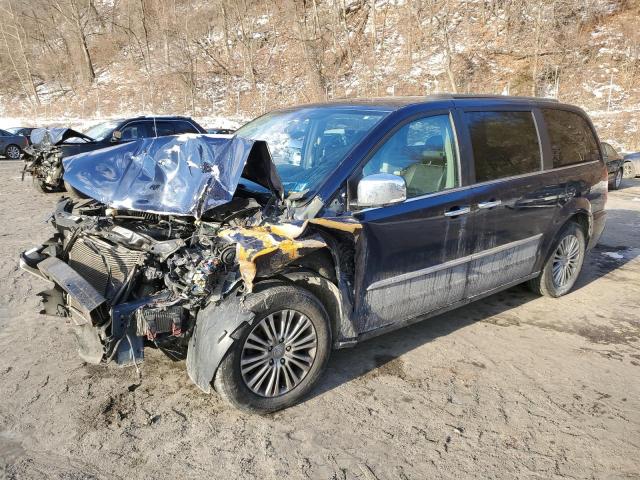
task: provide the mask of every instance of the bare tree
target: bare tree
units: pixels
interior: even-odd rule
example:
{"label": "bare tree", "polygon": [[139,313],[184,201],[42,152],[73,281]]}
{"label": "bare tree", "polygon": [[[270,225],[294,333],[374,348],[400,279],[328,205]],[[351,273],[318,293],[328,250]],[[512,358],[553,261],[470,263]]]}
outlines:
{"label": "bare tree", "polygon": [[95,9],[91,0],[87,0],[81,4],[81,0],[67,0],[63,4],[58,0],[54,0],[51,4],[58,14],[68,22],[72,26],[72,30],[76,37],[78,46],[80,48],[85,84],[92,84],[96,76],[91,54],[89,49],[88,40],[90,33],[90,25]]}
{"label": "bare tree", "polygon": [[[10,0],[8,0],[6,6],[0,9],[4,14],[3,19],[0,23],[0,29],[6,54],[10,60],[12,69],[23,89],[28,100],[36,105],[40,105],[40,100],[36,88],[30,62],[26,54],[24,43],[23,41],[24,31],[18,17],[14,14],[14,10]],[[22,72],[20,66],[22,66],[24,71]]]}

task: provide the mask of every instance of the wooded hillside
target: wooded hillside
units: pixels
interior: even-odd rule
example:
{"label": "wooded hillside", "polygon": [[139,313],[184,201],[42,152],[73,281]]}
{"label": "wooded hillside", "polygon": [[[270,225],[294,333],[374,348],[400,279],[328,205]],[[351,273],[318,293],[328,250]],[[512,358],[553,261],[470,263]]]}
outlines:
{"label": "wooded hillside", "polygon": [[197,116],[217,114],[246,119],[278,106],[342,97],[430,94],[443,91],[551,96],[590,109],[599,125],[628,146],[640,146],[637,116],[640,105],[640,30],[637,26],[640,9],[639,1],[605,0],[482,1],[478,0],[290,0],[260,1],[241,0],[0,0],[0,115],[51,116],[76,115],[86,117],[123,115],[135,112],[182,113]]}

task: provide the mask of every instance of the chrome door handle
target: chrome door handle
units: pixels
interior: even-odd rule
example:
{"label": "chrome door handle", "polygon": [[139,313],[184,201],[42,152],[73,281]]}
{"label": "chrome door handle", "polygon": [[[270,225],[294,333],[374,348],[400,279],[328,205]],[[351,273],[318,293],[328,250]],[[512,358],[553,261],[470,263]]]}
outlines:
{"label": "chrome door handle", "polygon": [[501,201],[499,200],[494,200],[496,201],[492,201],[482,202],[478,203],[478,208],[483,209],[487,209],[495,207],[501,205]]}
{"label": "chrome door handle", "polygon": [[444,213],[444,216],[449,217],[453,217],[470,213],[471,212],[471,208],[467,206],[465,207],[461,207],[457,209],[453,210],[449,210]]}

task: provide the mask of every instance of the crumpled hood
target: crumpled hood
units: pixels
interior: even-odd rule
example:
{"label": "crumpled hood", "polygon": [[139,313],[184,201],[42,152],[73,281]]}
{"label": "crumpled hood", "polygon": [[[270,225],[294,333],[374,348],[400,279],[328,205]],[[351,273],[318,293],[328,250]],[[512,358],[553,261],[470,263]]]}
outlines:
{"label": "crumpled hood", "polygon": [[94,141],[93,139],[82,133],[69,128],[42,128],[31,131],[30,139],[34,148],[41,148],[47,146],[54,146],[59,145],[71,138],[78,138],[90,141]]}
{"label": "crumpled hood", "polygon": [[77,190],[111,207],[135,210],[153,213],[194,216],[198,218],[207,210],[230,201],[238,185],[241,176],[269,189],[281,199],[284,195],[284,189],[274,166],[266,143],[237,137],[223,138],[197,134],[140,139],[112,147],[68,157],[63,160],[64,180]]}

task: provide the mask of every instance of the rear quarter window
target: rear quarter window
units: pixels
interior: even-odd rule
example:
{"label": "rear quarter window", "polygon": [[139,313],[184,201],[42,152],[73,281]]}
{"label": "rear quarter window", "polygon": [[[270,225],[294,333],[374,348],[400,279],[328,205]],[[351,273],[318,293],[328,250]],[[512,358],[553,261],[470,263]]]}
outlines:
{"label": "rear quarter window", "polygon": [[507,112],[503,111],[484,111],[480,112],[466,112],[465,117],[470,133],[473,152],[476,176],[476,182],[482,182],[539,171],[541,170],[541,154],[537,131],[532,112],[528,111]]}
{"label": "rear quarter window", "polygon": [[163,121],[156,121],[155,123],[157,135],[159,137],[172,135],[176,132],[173,124],[173,122]]}
{"label": "rear quarter window", "polygon": [[595,135],[587,122],[581,115],[569,111],[553,109],[542,109],[543,116],[549,133],[554,168],[568,166],[586,162],[602,160]]}
{"label": "rear quarter window", "polygon": [[189,122],[185,121],[173,121],[174,130],[175,134],[190,133],[200,133],[195,126]]}

